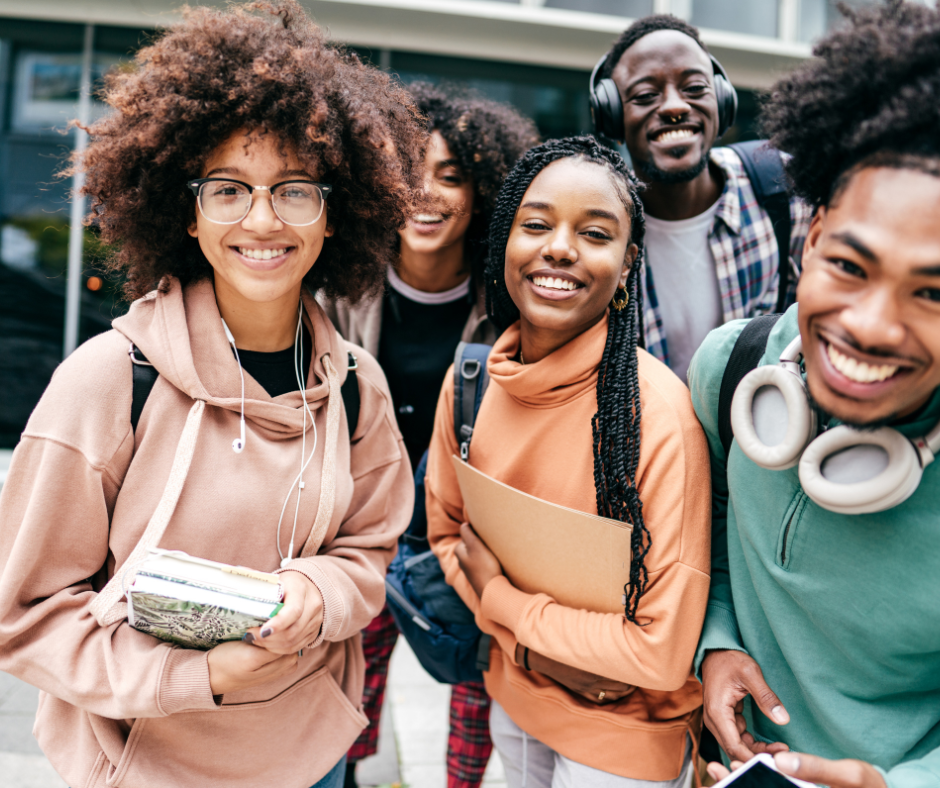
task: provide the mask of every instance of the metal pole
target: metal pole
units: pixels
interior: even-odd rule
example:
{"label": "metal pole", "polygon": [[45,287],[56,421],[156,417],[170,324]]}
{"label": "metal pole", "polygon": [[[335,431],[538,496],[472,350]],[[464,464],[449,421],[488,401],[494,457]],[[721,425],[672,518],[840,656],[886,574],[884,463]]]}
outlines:
{"label": "metal pole", "polygon": [[[85,211],[85,200],[81,192],[84,182],[84,173],[77,170],[73,176],[68,255],[65,325],[63,357],[67,357],[77,347],[80,315],[83,247],[83,226],[82,221]],[[89,125],[91,114],[91,73],[93,52],[94,24],[86,24],[85,28],[78,111],[78,120],[83,125]],[[87,134],[82,128],[75,128],[74,152],[79,156],[84,152],[87,144]]]}

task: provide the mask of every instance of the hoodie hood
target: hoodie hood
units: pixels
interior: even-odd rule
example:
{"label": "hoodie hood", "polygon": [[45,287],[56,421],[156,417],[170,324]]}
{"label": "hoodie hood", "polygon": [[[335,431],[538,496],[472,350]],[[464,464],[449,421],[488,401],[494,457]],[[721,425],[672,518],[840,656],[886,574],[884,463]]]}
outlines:
{"label": "hoodie hood", "polygon": [[[168,277],[166,292],[154,291],[134,302],[127,314],[113,321],[113,327],[135,345],[166,380],[189,397],[231,411],[240,412],[242,403],[239,366],[225,335],[212,281],[208,279],[183,287],[176,277]],[[347,369],[345,345],[313,297],[303,290],[303,321],[313,340],[314,360],[308,372],[305,395],[312,411],[326,405],[329,397],[329,385],[323,359],[330,355],[341,385],[346,379]],[[273,398],[246,371],[245,376],[245,417],[272,439],[296,437],[303,431],[303,400],[299,391],[295,391]]]}

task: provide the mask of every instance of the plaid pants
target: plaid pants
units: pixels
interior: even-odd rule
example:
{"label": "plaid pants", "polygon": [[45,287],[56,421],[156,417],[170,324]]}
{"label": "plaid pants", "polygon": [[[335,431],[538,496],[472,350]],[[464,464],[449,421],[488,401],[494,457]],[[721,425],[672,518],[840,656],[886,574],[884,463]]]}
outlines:
{"label": "plaid pants", "polygon": [[[450,725],[447,754],[448,788],[479,788],[492,750],[492,742],[489,735],[489,720],[490,700],[482,683],[469,682],[453,686],[450,707]],[[382,611],[361,633],[366,666],[363,706],[370,723],[350,749],[347,758],[351,764],[376,753],[379,722],[386,688],[389,660],[399,633],[386,606]]]}

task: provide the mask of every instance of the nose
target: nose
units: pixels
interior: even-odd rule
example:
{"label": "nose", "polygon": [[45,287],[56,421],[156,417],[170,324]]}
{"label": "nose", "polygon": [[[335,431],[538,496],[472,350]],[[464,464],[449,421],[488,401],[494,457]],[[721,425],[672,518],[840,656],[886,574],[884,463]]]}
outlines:
{"label": "nose", "polygon": [[691,107],[685,100],[680,92],[675,85],[667,85],[664,90],[663,94],[663,98],[659,108],[659,115],[668,122],[678,122],[690,113]]}
{"label": "nose", "polygon": [[254,190],[251,206],[247,215],[241,222],[243,229],[261,235],[283,229],[283,223],[273,209],[272,195],[266,191]]}
{"label": "nose", "polygon": [[554,262],[572,264],[578,260],[578,252],[574,240],[574,234],[572,229],[563,225],[556,228],[546,240],[542,250],[542,255],[544,259]]}
{"label": "nose", "polygon": [[889,287],[870,287],[861,299],[856,299],[840,311],[839,320],[842,326],[858,344],[861,349],[877,350],[895,352],[901,347],[908,333],[902,318],[902,310]]}

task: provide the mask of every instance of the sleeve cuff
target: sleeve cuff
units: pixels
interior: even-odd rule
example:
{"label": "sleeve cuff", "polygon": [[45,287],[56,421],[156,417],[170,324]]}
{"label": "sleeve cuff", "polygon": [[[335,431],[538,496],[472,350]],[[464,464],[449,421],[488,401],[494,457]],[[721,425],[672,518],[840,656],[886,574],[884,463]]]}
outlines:
{"label": "sleeve cuff", "polygon": [[220,704],[212,694],[209,676],[208,653],[189,649],[172,648],[168,655],[158,691],[158,707],[166,715],[182,712],[212,710]]}
{"label": "sleeve cuff", "polygon": [[701,665],[707,652],[713,650],[734,650],[747,653],[742,641],[734,612],[723,606],[712,604],[708,604],[702,632],[694,660],[694,671],[697,678],[701,681]]}
{"label": "sleeve cuff", "polygon": [[533,596],[515,588],[505,576],[501,575],[493,579],[485,586],[481,600],[481,615],[505,627],[515,634],[526,607]]}
{"label": "sleeve cuff", "polygon": [[317,588],[323,600],[323,615],[321,627],[315,640],[305,646],[305,648],[313,648],[318,646],[325,640],[331,641],[336,639],[344,621],[346,610],[343,598],[338,592],[326,573],[311,559],[295,559],[289,566],[276,572],[276,574],[282,574],[286,572],[297,572],[307,578]]}

